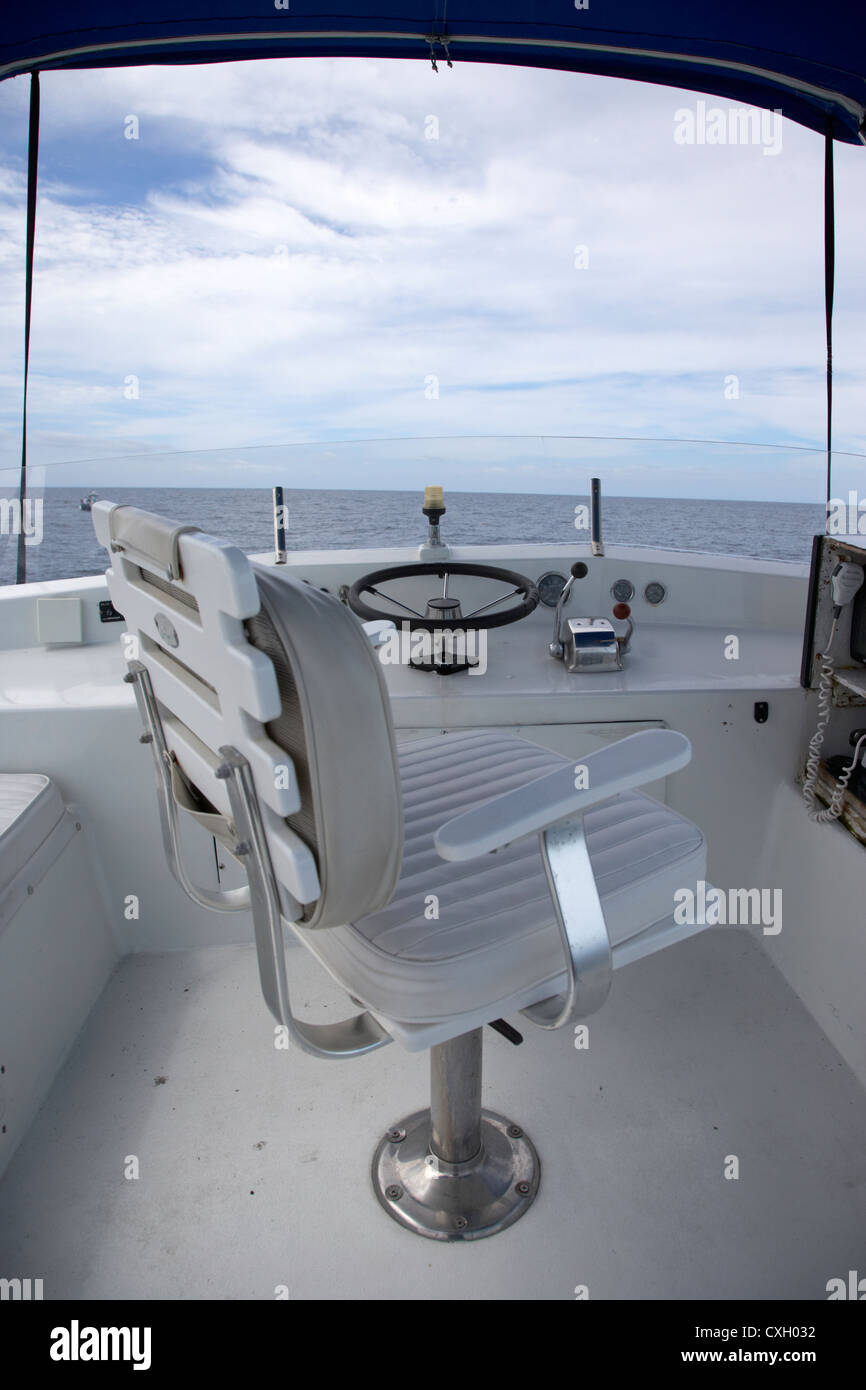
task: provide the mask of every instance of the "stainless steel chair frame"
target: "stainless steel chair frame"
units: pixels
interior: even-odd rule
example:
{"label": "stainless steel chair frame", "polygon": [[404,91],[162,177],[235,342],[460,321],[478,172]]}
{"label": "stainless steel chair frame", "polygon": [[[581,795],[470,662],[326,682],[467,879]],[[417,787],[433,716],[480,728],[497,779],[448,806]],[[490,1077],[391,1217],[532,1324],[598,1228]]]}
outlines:
{"label": "stainless steel chair frame", "polygon": [[147,731],[141,738],[152,746],[157,779],[158,801],[164,846],[170,869],[183,890],[199,905],[219,911],[252,910],[261,986],[268,1008],[302,1050],[320,1058],[341,1058],[358,1056],[390,1043],[393,1039],[369,1012],[330,1024],[312,1024],[299,1020],[292,1012],[286,968],[280,900],[249,762],[235,749],[227,746],[218,749],[224,761],[216,775],[226,780],[233,818],[234,854],[242,860],[249,881],[246,888],[213,891],[194,884],[186,871],[180,851],[176,806],[171,783],[171,768],[175,759],[167,744],[158,706],[147,669],[141,662],[133,661],[125,679],[134,685],[139,710]]}

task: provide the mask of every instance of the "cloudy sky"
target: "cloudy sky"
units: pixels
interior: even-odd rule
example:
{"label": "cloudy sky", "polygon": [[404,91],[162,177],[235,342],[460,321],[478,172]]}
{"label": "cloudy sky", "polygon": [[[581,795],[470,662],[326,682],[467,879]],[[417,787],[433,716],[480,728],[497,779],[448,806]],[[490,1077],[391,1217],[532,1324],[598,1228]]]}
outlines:
{"label": "cloudy sky", "polygon": [[[430,482],[415,453],[440,460],[438,481],[469,490],[568,492],[575,472],[600,473],[612,494],[822,500],[824,483],[822,138],[784,121],[771,141],[735,145],[677,144],[678,112],[699,100],[682,91],[570,74],[468,64],[434,73],[425,61],[303,60],[44,76],[31,366],[30,455],[57,485],[268,485],[278,467],[289,486],[389,488]],[[837,145],[836,495],[863,482],[866,446],[866,272],[861,240],[866,212],[866,149]],[[0,83],[0,464],[14,467],[19,450],[28,78]],[[785,450],[632,442],[644,437],[799,446]],[[436,446],[370,444],[370,440],[452,439]]]}

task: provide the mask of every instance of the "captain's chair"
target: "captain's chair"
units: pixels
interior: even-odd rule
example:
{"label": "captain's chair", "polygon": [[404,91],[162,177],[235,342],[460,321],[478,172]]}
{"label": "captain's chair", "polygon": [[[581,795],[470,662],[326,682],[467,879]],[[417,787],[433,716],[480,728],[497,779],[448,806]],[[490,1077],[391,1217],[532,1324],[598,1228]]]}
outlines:
{"label": "captain's chair", "polygon": [[[164,843],[172,872],[195,902],[220,910],[252,908],[262,990],[270,1010],[302,1049],[330,1059],[356,1056],[397,1040],[410,1050],[431,1049],[432,1105],[389,1128],[378,1147],[373,1168],[376,1195],[390,1216],[417,1233],[443,1240],[473,1240],[507,1227],[527,1210],[538,1190],[540,1167],[535,1148],[518,1125],[481,1108],[482,1027],[487,1021],[518,1038],[502,1019],[517,1012],[545,1029],[571,1025],[603,1004],[614,969],[701,929],[673,919],[674,894],[705,877],[705,840],[694,824],[634,789],[686,765],[691,749],[685,736],[667,729],[641,732],[583,758],[576,778],[574,762],[496,728],[462,731],[396,746],[387,692],[371,635],[337,599],[288,573],[252,564],[235,546],[128,506],[98,501],[92,509],[97,537],[113,556],[107,578],[113,604],[125,616],[129,672],[155,758]],[[315,1026],[292,1015],[283,934],[292,930],[362,1011],[342,1022]],[[179,851],[178,806],[215,834],[246,868],[249,888],[219,891],[192,884]]]}

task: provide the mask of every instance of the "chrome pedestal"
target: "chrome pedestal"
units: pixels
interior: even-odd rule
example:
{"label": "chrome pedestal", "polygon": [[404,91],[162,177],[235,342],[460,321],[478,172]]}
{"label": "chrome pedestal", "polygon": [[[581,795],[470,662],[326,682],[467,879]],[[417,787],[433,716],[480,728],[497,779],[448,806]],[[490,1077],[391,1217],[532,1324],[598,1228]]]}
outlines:
{"label": "chrome pedestal", "polygon": [[390,1129],[380,1142],[373,1159],[373,1183],[377,1198],[391,1217],[416,1234],[444,1241],[467,1241],[492,1235],[514,1223],[527,1211],[538,1191],[541,1167],[534,1146],[518,1125],[495,1113],[480,1108],[482,1036],[480,1028],[431,1049],[431,1108],[416,1112]]}

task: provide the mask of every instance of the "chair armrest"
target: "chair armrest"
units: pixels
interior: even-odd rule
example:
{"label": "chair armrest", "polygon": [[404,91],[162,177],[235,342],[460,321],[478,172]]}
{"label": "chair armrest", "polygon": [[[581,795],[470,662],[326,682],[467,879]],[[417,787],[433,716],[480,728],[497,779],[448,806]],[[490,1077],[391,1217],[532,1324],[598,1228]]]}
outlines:
{"label": "chair armrest", "polygon": [[[494,851],[517,839],[585,811],[596,804],[682,768],[691,758],[691,742],[682,734],[672,730],[654,729],[633,734],[451,819],[438,829],[433,840],[441,859],[461,862]],[[585,769],[585,786],[575,787],[575,768]]]}

